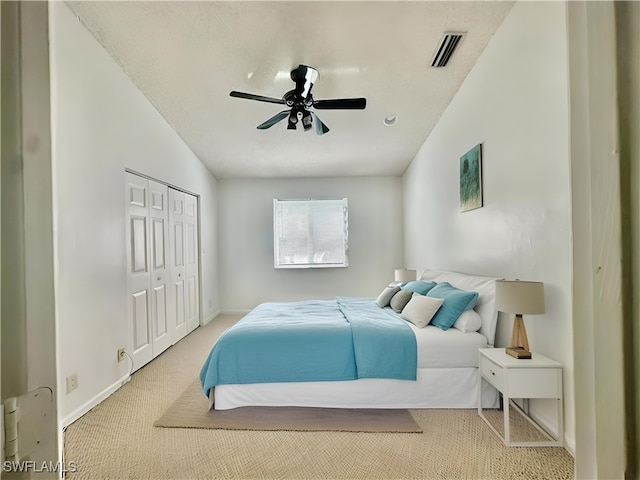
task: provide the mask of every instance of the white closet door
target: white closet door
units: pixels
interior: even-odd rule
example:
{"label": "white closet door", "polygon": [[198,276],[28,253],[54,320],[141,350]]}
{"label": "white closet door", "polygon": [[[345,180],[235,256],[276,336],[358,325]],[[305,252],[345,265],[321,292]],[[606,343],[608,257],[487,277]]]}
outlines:
{"label": "white closet door", "polygon": [[148,231],[149,215],[148,202],[149,196],[148,192],[149,184],[147,180],[126,172],[127,223],[126,228],[127,248],[127,285],[128,307],[129,341],[128,350],[131,354],[135,370],[152,360],[150,297],[151,284],[149,270],[149,246]]}
{"label": "white closet door", "polygon": [[190,332],[199,326],[199,257],[198,224],[198,204],[196,196],[185,194],[185,215],[184,219],[185,229],[185,309],[187,332]]}
{"label": "white closet door", "polygon": [[131,173],[126,173],[127,223],[127,279],[129,344],[127,348],[133,359],[133,370],[137,370],[150,361],[199,325],[199,279],[198,212],[197,197],[181,192]]}
{"label": "white closet door", "polygon": [[150,274],[151,288],[150,292],[151,314],[152,354],[154,358],[173,344],[172,332],[174,321],[172,317],[173,311],[171,307],[173,301],[170,291],[169,267],[168,263],[169,227],[168,202],[168,186],[150,180],[149,184],[150,264]]}
{"label": "white closet door", "polygon": [[169,188],[169,195],[170,257],[171,266],[170,273],[170,283],[172,290],[174,302],[173,306],[175,322],[174,321],[173,342],[175,343],[187,334],[187,327],[185,311],[186,292],[185,285],[185,197],[185,193]]}

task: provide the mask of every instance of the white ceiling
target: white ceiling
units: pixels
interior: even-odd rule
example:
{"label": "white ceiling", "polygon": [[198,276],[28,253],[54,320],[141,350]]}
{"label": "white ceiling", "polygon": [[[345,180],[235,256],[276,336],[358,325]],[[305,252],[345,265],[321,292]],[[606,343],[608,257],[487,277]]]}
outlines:
{"label": "white ceiling", "polygon": [[[294,177],[380,175],[401,175],[431,131],[485,46],[512,6],[512,2],[481,1],[415,2],[371,1],[220,2],[162,1],[153,2],[83,1],[66,3],[186,143],[217,178],[244,177]],[[229,97],[231,89],[278,98],[294,87],[288,73],[300,63],[319,69],[320,75],[313,88],[314,99],[367,97],[366,110],[325,110],[316,112],[331,131],[319,137],[313,131],[287,130],[286,120],[265,131],[255,127],[281,110],[284,106]],[[448,66],[439,69],[427,66],[445,31],[467,32]],[[383,119],[394,113],[399,119],[394,127],[383,126]]]}

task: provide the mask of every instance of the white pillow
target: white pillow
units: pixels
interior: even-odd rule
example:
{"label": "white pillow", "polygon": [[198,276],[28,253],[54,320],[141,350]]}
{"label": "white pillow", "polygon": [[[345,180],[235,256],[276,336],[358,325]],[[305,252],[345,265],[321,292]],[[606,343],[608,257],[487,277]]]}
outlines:
{"label": "white pillow", "polygon": [[470,309],[463,312],[453,325],[453,327],[463,332],[476,332],[481,328],[482,324],[482,320],[479,314],[473,309]]}
{"label": "white pillow", "polygon": [[423,329],[430,321],[441,306],[445,300],[425,296],[417,294],[414,294],[411,299],[404,308],[400,315],[404,319]]}

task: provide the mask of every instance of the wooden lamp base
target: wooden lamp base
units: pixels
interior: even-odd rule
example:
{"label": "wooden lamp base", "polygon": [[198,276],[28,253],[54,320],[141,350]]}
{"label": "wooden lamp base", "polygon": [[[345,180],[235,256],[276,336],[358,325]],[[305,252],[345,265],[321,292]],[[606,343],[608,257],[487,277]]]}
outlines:
{"label": "wooden lamp base", "polygon": [[513,329],[511,342],[511,346],[505,349],[506,353],[516,358],[523,359],[531,359],[531,353],[529,350],[529,345],[523,318],[521,314],[516,314]]}

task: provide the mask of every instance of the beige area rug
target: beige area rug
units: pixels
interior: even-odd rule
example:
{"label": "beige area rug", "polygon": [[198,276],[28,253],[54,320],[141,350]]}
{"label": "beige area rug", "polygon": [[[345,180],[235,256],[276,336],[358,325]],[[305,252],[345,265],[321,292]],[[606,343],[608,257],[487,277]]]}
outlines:
{"label": "beige area rug", "polygon": [[393,433],[423,433],[422,429],[407,410],[399,409],[351,409],[296,407],[243,407],[227,410],[208,410],[208,400],[204,395],[197,379],[185,391],[153,425],[157,427],[268,431],[317,431]]}

